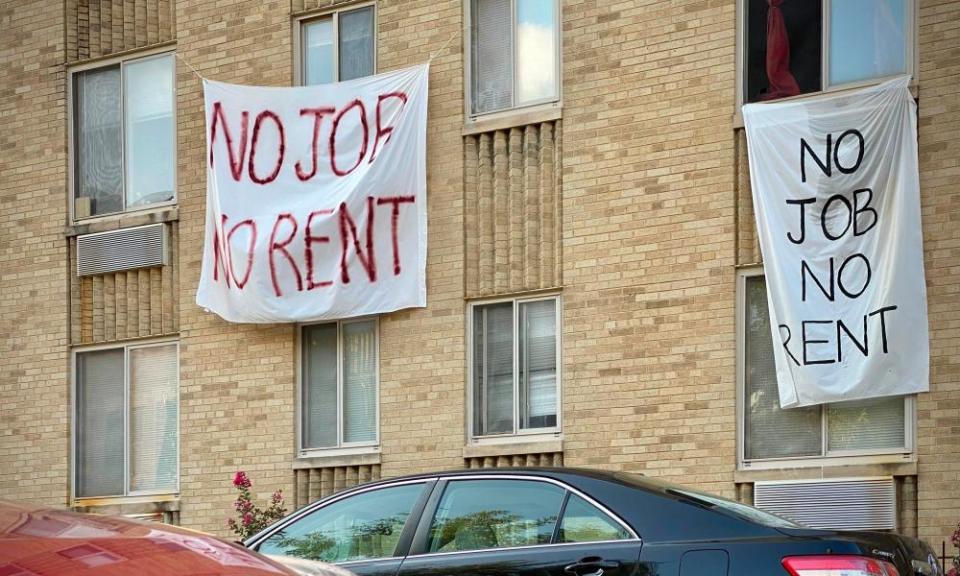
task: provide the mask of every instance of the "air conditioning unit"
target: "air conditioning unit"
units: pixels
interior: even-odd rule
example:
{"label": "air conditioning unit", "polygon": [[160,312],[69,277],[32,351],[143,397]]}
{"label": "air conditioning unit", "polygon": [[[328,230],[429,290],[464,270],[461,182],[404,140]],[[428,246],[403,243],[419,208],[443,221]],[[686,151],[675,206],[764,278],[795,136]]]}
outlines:
{"label": "air conditioning unit", "polygon": [[895,530],[897,526],[896,490],[893,477],[878,477],[822,480],[771,482],[756,482],[754,486],[754,506],[779,515],[812,528],[847,530]]}
{"label": "air conditioning unit", "polygon": [[77,236],[77,274],[81,277],[135,269],[162,266],[168,264],[169,238],[168,227],[163,223]]}

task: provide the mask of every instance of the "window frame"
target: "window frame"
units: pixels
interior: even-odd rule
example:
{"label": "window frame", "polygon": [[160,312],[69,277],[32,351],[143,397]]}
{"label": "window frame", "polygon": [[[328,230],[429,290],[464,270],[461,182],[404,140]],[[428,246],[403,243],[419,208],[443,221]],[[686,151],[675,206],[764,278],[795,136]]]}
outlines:
{"label": "window frame", "polygon": [[830,451],[829,444],[828,416],[825,408],[821,408],[820,422],[821,428],[821,450],[819,455],[747,459],[745,451],[746,405],[745,356],[746,279],[765,275],[762,264],[740,267],[736,273],[736,320],[735,324],[736,338],[736,376],[737,470],[770,469],[781,469],[785,467],[808,467],[842,465],[909,462],[916,461],[916,397],[911,395],[904,398],[904,448]]}
{"label": "window frame", "polygon": [[[93,60],[72,66],[67,71],[67,93],[66,104],[67,110],[68,202],[68,216],[71,223],[88,223],[125,216],[159,211],[177,205],[179,199],[178,186],[178,143],[177,68],[175,47],[168,43],[154,48],[107,58]],[[172,72],[172,112],[173,134],[172,166],[173,198],[167,201],[150,204],[127,209],[126,121],[126,109],[124,97],[124,69],[127,64],[165,56],[171,56],[173,65]],[[77,187],[76,176],[76,164],[77,154],[76,145],[75,78],[77,74],[113,67],[120,66],[121,144],[121,164],[123,175],[123,201],[125,207],[121,210],[77,218],[75,208]]]}
{"label": "window frame", "polygon": [[[363,316],[349,319],[302,323],[296,325],[296,365],[297,389],[296,406],[296,440],[297,458],[301,459],[322,456],[339,456],[376,453],[380,452],[381,413],[380,409],[381,393],[380,362],[380,327],[379,316]],[[310,326],[337,324],[337,447],[311,448],[304,446],[303,429],[303,398],[305,373],[303,363],[303,337],[304,329]],[[343,354],[342,325],[373,321],[374,327],[374,350],[376,370],[375,377],[374,411],[375,417],[375,437],[373,441],[343,443]]]}
{"label": "window frame", "polygon": [[339,5],[334,8],[329,7],[319,10],[313,10],[294,16],[292,24],[293,30],[292,36],[293,42],[293,86],[310,86],[304,83],[304,66],[306,62],[303,51],[305,44],[304,40],[305,26],[312,22],[329,18],[332,22],[333,32],[333,62],[334,82],[338,82],[340,74],[339,65],[339,14],[369,7],[373,8],[373,75],[378,74],[378,35],[379,17],[376,0],[367,0]]}
{"label": "window frame", "polygon": [[[821,90],[772,100],[769,102],[778,102],[815,97],[821,95],[876,85],[900,75],[887,76],[834,85],[829,85],[830,33],[830,12],[832,0],[820,0],[823,6],[822,19],[821,58],[820,66],[821,74]],[[747,49],[746,44],[748,0],[736,0],[736,88],[737,116],[741,115],[740,106],[746,104],[747,60]],[[918,83],[916,74],[919,69],[918,41],[918,0],[904,0],[908,3],[906,19],[904,23],[905,33],[904,41],[906,46],[905,62],[907,67],[906,74],[911,76],[910,87],[916,87]]]}
{"label": "window frame", "polygon": [[[552,439],[559,436],[562,430],[562,370],[563,366],[562,343],[563,326],[562,317],[562,294],[546,294],[544,295],[512,296],[469,302],[467,313],[466,340],[467,352],[467,415],[466,431],[469,444],[491,444]],[[513,367],[513,433],[481,435],[475,434],[474,425],[475,408],[474,403],[474,380],[473,363],[474,355],[473,337],[474,315],[477,308],[507,302],[512,302],[512,327],[513,345],[512,349]],[[519,304],[551,300],[555,301],[556,343],[556,426],[547,428],[533,428],[524,430],[519,427],[520,398],[519,389]]]}
{"label": "window frame", "polygon": [[511,0],[512,82],[511,105],[505,108],[484,112],[473,112],[473,53],[472,49],[474,30],[472,11],[474,4],[477,0],[465,0],[464,5],[464,60],[463,64],[465,93],[464,100],[465,110],[465,118],[468,123],[483,120],[495,120],[519,114],[562,108],[563,86],[563,52],[562,15],[563,1],[554,0],[554,24],[556,48],[555,68],[556,90],[555,96],[521,104],[516,104],[517,84],[517,67],[518,59],[516,45],[517,32],[516,19],[516,0]]}
{"label": "window frame", "polygon": [[[180,339],[163,338],[159,339],[153,339],[75,347],[70,351],[71,369],[70,396],[70,498],[72,503],[77,504],[92,501],[131,499],[159,496],[175,496],[180,494],[181,450],[181,438],[180,359]],[[80,383],[77,368],[78,355],[91,352],[105,351],[119,349],[124,351],[124,476],[124,494],[101,496],[77,496],[77,443],[79,423],[77,402]],[[177,387],[177,399],[176,485],[173,490],[130,491],[130,354],[131,350],[172,345],[175,347],[176,355]]]}

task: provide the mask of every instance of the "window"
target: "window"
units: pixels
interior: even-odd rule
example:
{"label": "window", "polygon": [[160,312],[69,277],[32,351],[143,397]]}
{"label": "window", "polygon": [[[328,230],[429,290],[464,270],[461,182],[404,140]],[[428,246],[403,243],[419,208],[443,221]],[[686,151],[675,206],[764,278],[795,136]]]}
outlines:
{"label": "window", "polygon": [[347,562],[392,557],[407,519],[425,485],[421,483],[389,487],[365,492],[336,501],[294,521],[266,539],[257,549],[260,553],[293,556],[317,561],[332,562]]}
{"label": "window", "polygon": [[75,412],[75,498],[135,495],[178,492],[178,344],[169,342],[76,352]]}
{"label": "window", "polygon": [[559,8],[557,0],[470,0],[471,37],[470,42],[470,92],[471,114],[476,115],[559,100]]}
{"label": "window", "polygon": [[745,102],[765,101],[908,73],[913,69],[913,1],[906,0],[741,0],[744,10],[744,77]]}
{"label": "window", "polygon": [[546,482],[515,480],[465,480],[449,482],[445,490],[429,529],[428,552],[447,552],[545,544],[550,544],[565,494],[564,488]]}
{"label": "window", "polygon": [[375,74],[375,33],[374,6],[370,5],[350,10],[343,10],[320,17],[302,21],[300,25],[300,83],[304,85],[314,85],[349,80]]}
{"label": "window", "polygon": [[551,431],[558,429],[559,351],[558,323],[559,309],[559,298],[515,300],[485,304],[471,305],[471,338],[472,430],[475,437]]}
{"label": "window", "polygon": [[118,64],[72,73],[74,190],[74,218],[78,219],[144,208],[173,201],[175,197],[174,62],[171,53],[123,61]]}
{"label": "window", "polygon": [[376,446],[378,437],[378,361],[377,320],[366,319],[305,326],[301,327],[301,411],[302,423],[301,450]]}
{"label": "window", "polygon": [[743,390],[743,461],[900,453],[910,452],[909,427],[912,402],[909,398],[891,397],[782,410],[779,404],[773,344],[768,312],[765,279],[759,274],[745,274],[740,276],[743,305],[741,355]]}
{"label": "window", "polygon": [[627,530],[578,495],[571,494],[565,507],[557,541],[561,543],[596,542],[628,539],[632,537]]}

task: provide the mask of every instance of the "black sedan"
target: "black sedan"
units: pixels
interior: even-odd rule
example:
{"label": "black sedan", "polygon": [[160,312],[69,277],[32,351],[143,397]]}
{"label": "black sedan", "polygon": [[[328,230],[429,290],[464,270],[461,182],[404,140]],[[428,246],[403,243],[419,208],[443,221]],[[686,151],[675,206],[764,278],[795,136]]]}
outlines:
{"label": "black sedan", "polygon": [[435,473],[394,479],[363,485],[311,504],[247,540],[246,545],[266,554],[335,562],[359,575],[397,576],[470,575],[497,576],[716,576],[737,575],[852,576],[939,575],[937,562],[929,547],[914,539],[886,533],[811,530],[746,505],[631,474],[572,469],[493,469]]}

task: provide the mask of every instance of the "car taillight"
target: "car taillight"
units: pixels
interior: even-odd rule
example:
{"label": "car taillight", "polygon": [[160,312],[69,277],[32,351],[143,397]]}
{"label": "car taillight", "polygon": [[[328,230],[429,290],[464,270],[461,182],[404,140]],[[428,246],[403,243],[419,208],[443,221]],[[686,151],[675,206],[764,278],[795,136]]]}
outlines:
{"label": "car taillight", "polygon": [[793,576],[899,576],[898,570],[892,563],[885,561],[867,557],[848,555],[820,555],[816,556],[795,556],[783,558],[782,563],[785,569]]}

